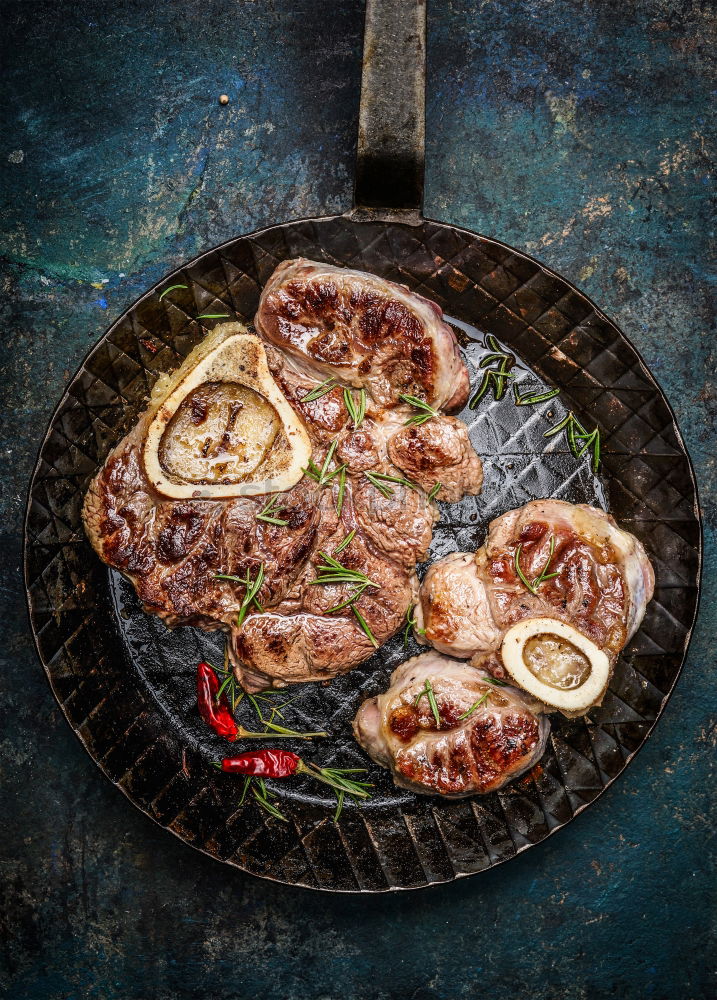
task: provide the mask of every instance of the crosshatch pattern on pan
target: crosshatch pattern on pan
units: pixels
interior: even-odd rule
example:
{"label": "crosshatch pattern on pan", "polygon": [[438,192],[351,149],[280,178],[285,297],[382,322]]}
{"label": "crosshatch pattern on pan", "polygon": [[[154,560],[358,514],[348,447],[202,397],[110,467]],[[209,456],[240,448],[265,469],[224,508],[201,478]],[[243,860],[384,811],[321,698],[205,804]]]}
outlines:
{"label": "crosshatch pattern on pan", "polygon": [[[31,620],[39,654],[67,719],[103,772],[145,813],[188,843],[221,860],[266,878],[328,890],[373,891],[424,886],[485,870],[540,841],[590,804],[620,772],[647,737],[680,671],[696,608],[700,553],[700,528],[692,470],[665,399],[620,331],[571,285],[523,255],[496,242],[431,221],[417,227],[337,218],[285,224],[237,239],[187,265],[134,305],[90,352],[55,412],[32,480],[27,518],[25,564]],[[239,785],[209,765],[222,751],[196,720],[192,675],[199,656],[218,657],[220,638],[187,628],[168,633],[159,621],[143,614],[130,586],[96,559],[82,530],[80,511],[86,485],[110,449],[133,424],[158,374],[175,367],[207,332],[193,317],[205,312],[229,312],[249,323],[261,288],[281,259],[303,256],[366,270],[405,284],[437,301],[448,315],[497,336],[538,379],[563,390],[552,411],[571,409],[603,435],[603,461],[600,482],[569,454],[562,440],[543,439],[551,404],[543,404],[524,427],[525,410],[485,399],[476,414],[465,413],[487,469],[483,496],[443,508],[431,555],[480,543],[490,518],[533,497],[556,494],[573,501],[604,499],[620,523],[643,539],[656,570],[657,589],[641,629],[624,652],[604,703],[583,720],[554,719],[546,756],[528,775],[487,797],[448,802],[396,790],[384,770],[370,764],[376,800],[360,809],[348,805],[335,825],[326,798],[307,784],[278,789],[288,824],[270,818],[250,801],[238,808]],[[365,664],[326,685],[301,686],[292,717],[341,733],[334,743],[310,748],[316,759],[352,766],[366,764],[347,726],[359,702],[384,687],[389,673],[406,655],[396,638]],[[161,290],[176,282],[188,286],[160,300]]]}

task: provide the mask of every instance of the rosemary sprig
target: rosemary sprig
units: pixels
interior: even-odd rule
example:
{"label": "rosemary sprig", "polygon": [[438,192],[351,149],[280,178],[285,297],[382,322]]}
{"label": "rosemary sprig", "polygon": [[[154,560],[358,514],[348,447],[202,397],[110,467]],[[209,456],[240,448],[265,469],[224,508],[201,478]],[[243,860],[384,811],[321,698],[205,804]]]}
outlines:
{"label": "rosemary sprig", "polygon": [[403,645],[405,650],[407,648],[410,635],[411,628],[415,629],[416,632],[425,636],[426,628],[419,628],[417,620],[413,612],[416,606],[417,605],[411,604],[408,608],[406,614],[406,625],[403,634]]}
{"label": "rosemary sprig", "polygon": [[334,456],[338,443],[338,439],[334,439],[331,443],[328,449],[320,470],[313,461],[309,460],[308,467],[303,470],[305,474],[316,481],[320,487],[326,486],[335,476],[340,474],[346,467],[345,463],[335,468],[329,473],[329,466]]}
{"label": "rosemary sprig", "polygon": [[354,603],[361,595],[368,586],[369,585],[364,583],[358,586],[354,592],[346,599],[338,604],[326,610],[323,614],[328,614],[342,609]]}
{"label": "rosemary sprig", "polygon": [[570,449],[573,455],[577,457],[578,448],[576,438],[576,431],[582,434],[586,434],[585,430],[572,412],[571,410],[564,419],[544,433],[544,437],[548,438],[553,436],[565,429]]}
{"label": "rosemary sprig", "polygon": [[[470,409],[474,409],[492,387],[495,400],[500,401],[504,396],[507,389],[507,379],[515,377],[513,373],[508,370],[515,364],[514,356],[501,350],[496,338],[489,334],[485,339],[484,347],[489,348],[491,352],[480,361],[479,368],[486,369],[481,384],[468,403]],[[498,367],[493,369],[486,367],[498,361]]]}
{"label": "rosemary sprig", "polygon": [[393,483],[406,486],[411,489],[416,490],[415,484],[403,477],[397,477],[386,474],[367,471],[364,471],[364,475],[384,496],[389,497],[393,495],[393,490],[385,483]]}
{"label": "rosemary sprig", "polygon": [[230,318],[230,314],[222,313],[224,314],[212,313],[206,313],[197,315],[196,320],[205,319]]}
{"label": "rosemary sprig", "polygon": [[269,801],[269,795],[275,798],[275,793],[271,792],[267,787],[263,779],[258,779],[259,790],[256,785],[252,785],[252,792],[255,799],[259,805],[273,817],[287,823],[288,820],[280,810]]}
{"label": "rosemary sprig", "polygon": [[343,551],[350,543],[353,539],[356,533],[356,527],[350,531],[334,550],[334,555],[336,555]]}
{"label": "rosemary sprig", "polygon": [[539,575],[533,579],[532,583],[526,578],[520,566],[520,558],[522,547],[522,543],[517,546],[514,563],[517,575],[526,588],[533,594],[537,596],[538,592],[538,588],[543,581],[559,576],[558,572],[550,573],[546,572],[549,568],[555,549],[555,536],[551,536],[549,546],[549,553],[545,564]]}
{"label": "rosemary sprig", "polygon": [[356,606],[355,602],[368,587],[378,588],[377,584],[372,581],[363,573],[346,567],[323,551],[319,552],[324,561],[324,565],[317,567],[318,575],[315,580],[309,581],[311,585],[317,584],[334,585],[348,583],[357,585],[354,591],[348,598],[324,612],[328,613],[350,607],[357,620],[359,625],[371,642],[374,648],[378,648],[379,644],[363,616]]}
{"label": "rosemary sprig", "polygon": [[367,402],[366,390],[362,388],[359,392],[359,400],[357,404],[354,399],[352,390],[348,388],[344,388],[344,402],[355,429],[359,428],[365,417]]}
{"label": "rosemary sprig", "polygon": [[[225,691],[234,712],[245,697],[250,702],[260,723],[266,728],[264,732],[249,730],[239,724],[236,739],[256,739],[274,737],[301,739],[306,740],[317,737],[325,737],[330,735],[324,731],[316,732],[300,732],[273,722],[275,716],[284,719],[281,709],[286,707],[293,699],[287,701],[278,706],[271,703],[270,696],[280,693],[272,690],[253,694],[244,691],[236,680],[229,664],[227,643],[225,650],[223,667],[219,668],[210,665],[217,674],[223,678],[215,697],[218,704]],[[264,716],[258,701],[269,702],[271,714],[268,721]]]}
{"label": "rosemary sprig", "polygon": [[[244,803],[250,785],[252,781],[252,776],[248,774],[245,778],[241,796],[238,803],[240,806]],[[217,764],[216,766],[221,769],[221,765]]]}
{"label": "rosemary sprig", "polygon": [[218,705],[223,694],[226,693],[227,697],[231,704],[232,712],[236,709],[243,699],[245,695],[243,688],[237,682],[229,663],[229,644],[225,642],[223,665],[222,667],[216,667],[210,663],[208,664],[215,672],[221,680],[215,699]]}
{"label": "rosemary sprig", "polygon": [[275,516],[278,513],[280,513],[284,506],[278,495],[273,495],[266,504],[259,514],[256,515],[256,519],[262,521],[279,526],[287,526],[289,522]]}
{"label": "rosemary sprig", "polygon": [[[254,738],[274,736],[287,737],[299,739],[309,739],[317,737],[328,737],[328,733],[324,731],[314,732],[300,732],[273,722],[274,715],[277,714],[283,718],[279,709],[271,705],[271,717],[268,721],[264,716],[258,703],[257,696],[247,693],[246,697],[254,708],[259,720],[269,731],[262,733],[249,732],[245,730],[241,738]],[[288,702],[281,706],[285,707]]]}
{"label": "rosemary sprig", "polygon": [[170,292],[176,289],[182,288],[185,289],[189,287],[185,284],[174,284],[163,290],[163,291],[159,296],[159,302]]}
{"label": "rosemary sprig", "polygon": [[470,716],[483,704],[487,701],[491,693],[490,691],[486,691],[469,709],[458,717],[458,721],[464,720]]}
{"label": "rosemary sprig", "polygon": [[302,397],[301,396],[300,402],[310,402],[318,399],[322,397],[332,390],[336,385],[336,380],[332,377],[325,380],[312,390]]}
{"label": "rosemary sprig", "polygon": [[395,493],[391,488],[382,483],[378,479],[377,480],[371,472],[364,472],[364,475],[371,483],[384,497],[389,498]]}
{"label": "rosemary sprig", "polygon": [[532,405],[552,399],[560,393],[560,389],[556,388],[535,394],[527,393],[521,396],[517,384],[513,382],[513,388],[515,405],[520,406]]}
{"label": "rosemary sprig", "polygon": [[366,789],[373,788],[373,783],[356,780],[345,776],[353,774],[363,774],[367,771],[362,768],[323,768],[302,759],[297,768],[296,774],[305,774],[328,785],[336,790],[357,799],[366,799],[371,797],[371,793]]}
{"label": "rosemary sprig", "polygon": [[241,626],[252,603],[260,613],[265,610],[258,600],[257,595],[262,585],[264,578],[264,564],[261,563],[258,570],[256,579],[252,581],[248,568],[245,577],[243,577],[227,574],[215,574],[215,579],[219,579],[226,580],[242,584],[246,589],[245,595],[239,610],[237,621],[237,628]]}
{"label": "rosemary sprig", "polygon": [[260,732],[247,729],[239,724],[237,731],[236,739],[275,739],[288,738],[300,740],[309,740],[313,738],[321,738],[326,737],[330,734],[324,731],[312,732],[299,732],[262,720],[263,724],[268,727],[268,731]]}
{"label": "rosemary sprig", "polygon": [[350,606],[352,611],[356,618],[360,627],[367,637],[375,649],[379,649],[379,644],[372,632],[368,624],[361,613],[356,606],[354,601]]}
{"label": "rosemary sprig", "polygon": [[[599,430],[596,426],[592,432],[587,432],[571,410],[564,419],[544,433],[544,437],[551,437],[565,430],[571,452],[577,458],[582,457],[588,449],[592,448],[592,470],[596,473],[599,466],[601,450]],[[580,445],[579,441],[585,443]]]}
{"label": "rosemary sprig", "polygon": [[335,811],[333,815],[333,821],[335,824],[338,820],[343,810],[344,801],[346,793],[342,790],[337,792],[337,806]]}
{"label": "rosemary sprig", "polygon": [[329,466],[332,460],[338,444],[338,439],[334,439],[329,446],[320,471],[319,482],[320,485],[324,485],[327,480]]}
{"label": "rosemary sprig", "polygon": [[417,706],[421,698],[425,696],[428,698],[429,704],[437,726],[440,728],[440,717],[433,687],[429,678],[426,678],[424,687],[419,693],[414,702],[414,706]]}
{"label": "rosemary sprig", "polygon": [[421,412],[405,421],[404,426],[414,425],[419,426],[439,415],[437,411],[426,402],[415,396],[405,394],[401,394],[399,398]]}
{"label": "rosemary sprig", "polygon": [[474,410],[492,386],[495,400],[499,401],[504,397],[507,387],[506,379],[514,377],[514,374],[505,369],[505,359],[497,370],[487,370],[484,374],[483,380],[479,388],[469,402],[469,408]]}
{"label": "rosemary sprig", "polygon": [[585,441],[583,447],[578,451],[577,458],[581,458],[590,447],[592,447],[592,470],[595,474],[599,466],[601,453],[600,433],[597,427],[589,434],[576,433],[576,437]]}
{"label": "rosemary sprig", "polygon": [[376,588],[379,586],[361,572],[346,567],[322,550],[318,553],[324,561],[324,565],[317,566],[318,577],[310,584],[340,584],[344,583],[363,584]]}
{"label": "rosemary sprig", "polygon": [[442,487],[442,483],[436,482],[432,488],[428,495],[428,502],[432,501],[436,498]]}
{"label": "rosemary sprig", "polygon": [[345,496],[346,478],[346,464],[343,464],[339,470],[339,485],[336,503],[336,515],[340,518],[343,506]]}
{"label": "rosemary sprig", "polygon": [[494,677],[486,677],[485,680],[489,683],[495,686],[500,687],[507,687],[511,685],[505,681],[499,679]]}
{"label": "rosemary sprig", "polygon": [[244,579],[228,575],[221,574],[217,574],[215,578],[232,580],[241,583],[245,585],[245,594],[237,616],[236,627],[240,628],[244,621],[251,605],[253,603],[260,612],[264,610],[257,597],[264,580],[264,565],[262,561],[257,571],[256,577],[252,580],[248,568]]}

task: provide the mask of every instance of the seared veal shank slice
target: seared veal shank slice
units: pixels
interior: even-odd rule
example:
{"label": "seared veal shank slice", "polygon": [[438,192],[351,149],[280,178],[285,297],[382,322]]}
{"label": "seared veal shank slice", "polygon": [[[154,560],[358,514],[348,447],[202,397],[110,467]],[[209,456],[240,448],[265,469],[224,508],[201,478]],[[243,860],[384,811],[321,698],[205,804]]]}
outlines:
{"label": "seared veal shank slice", "polygon": [[419,397],[433,406],[449,411],[461,408],[467,397],[470,382],[452,330],[443,320],[442,310],[433,302],[396,283],[368,274],[300,258],[280,263],[263,291],[255,319],[256,328],[265,338],[321,377],[334,377],[348,385],[367,389],[375,402],[385,407],[398,404],[402,393]]}
{"label": "seared veal shank slice", "polygon": [[[442,652],[461,657],[480,657],[499,651],[504,657],[506,635],[519,636],[532,626],[517,627],[523,622],[554,620],[563,623],[607,656],[609,666],[600,689],[590,704],[599,704],[618,655],[640,625],[654,588],[654,573],[641,542],[630,533],[619,528],[611,516],[598,508],[551,499],[533,501],[491,522],[485,544],[474,553],[455,553],[431,565],[421,586],[421,617],[426,640]],[[534,640],[528,651],[537,670],[535,657],[545,657],[545,650],[561,647],[557,635],[541,650]],[[567,681],[576,690],[583,682],[576,676]],[[506,676],[499,656],[497,674]],[[545,568],[545,579],[533,586]],[[517,566],[530,586],[521,580]]]}
{"label": "seared veal shank slice", "polygon": [[[396,784],[419,793],[458,797],[495,791],[531,767],[543,754],[549,730],[549,721],[541,712],[541,706],[514,687],[493,685],[491,673],[430,651],[404,663],[393,673],[388,691],[364,702],[354,721],[354,732],[357,740],[377,763],[390,769]],[[429,689],[434,702],[438,721],[428,694]]]}
{"label": "seared veal shank slice", "polygon": [[[412,451],[400,445],[402,428],[414,409],[396,398],[389,405],[370,393],[390,371],[418,371],[415,359],[431,356],[424,382],[411,388],[440,408],[448,378],[452,386],[468,385],[451,330],[440,322],[440,310],[418,297],[410,298],[425,326],[408,316],[404,289],[383,282],[383,319],[372,313],[376,343],[392,344],[390,360],[384,349],[381,367],[366,378],[366,354],[358,350],[351,328],[334,328],[333,339],[347,338],[346,358],[337,387],[315,399],[304,399],[323,377],[301,346],[270,344],[233,323],[217,327],[173,375],[160,378],[146,412],[110,454],[88,489],[84,507],[85,529],[100,558],[130,578],[147,611],[158,615],[168,626],[191,625],[231,632],[230,653],[237,677],[248,690],[332,677],[350,669],[373,653],[374,644],[360,625],[363,620],[379,645],[397,631],[418,594],[416,563],[425,559],[438,509],[426,496],[437,479],[452,483],[453,493],[480,491],[481,463],[471,451],[464,425],[439,413],[430,422],[446,447],[437,449],[413,488],[396,482],[380,491],[364,475],[368,471],[401,478],[401,464],[410,465]],[[292,451],[278,422],[302,443],[317,469],[327,460],[332,471],[345,463],[345,484],[338,474],[321,484],[312,473],[272,496],[271,478],[293,466],[280,458]],[[365,588],[353,605],[331,610],[352,596],[353,585],[316,585],[317,568],[352,530],[356,533],[340,555],[342,564],[369,577],[378,587]],[[262,370],[267,381],[266,405],[257,403],[255,419],[247,410],[260,386],[247,386],[247,370],[233,342],[252,347],[252,373]],[[366,418],[357,429],[347,410],[344,388],[365,383],[368,389]],[[257,598],[264,611],[252,606],[239,626],[236,619],[245,599],[247,575],[254,580],[261,567],[265,575]],[[242,497],[242,471],[258,459],[267,463],[265,492],[255,489],[264,466],[260,463],[251,473],[251,495]],[[241,440],[240,428],[272,426],[262,457],[253,440]],[[162,477],[182,481],[184,457],[191,459],[182,496],[164,496]],[[396,314],[405,317],[412,335],[397,340]],[[151,477],[146,460],[149,445],[160,467],[160,476]],[[377,278],[353,274],[354,291],[363,279],[371,297]],[[210,352],[221,347],[217,365],[201,374]],[[273,518],[261,519],[262,508],[274,498]],[[392,288],[396,288],[396,311],[389,308]],[[148,433],[155,426],[155,444]]]}

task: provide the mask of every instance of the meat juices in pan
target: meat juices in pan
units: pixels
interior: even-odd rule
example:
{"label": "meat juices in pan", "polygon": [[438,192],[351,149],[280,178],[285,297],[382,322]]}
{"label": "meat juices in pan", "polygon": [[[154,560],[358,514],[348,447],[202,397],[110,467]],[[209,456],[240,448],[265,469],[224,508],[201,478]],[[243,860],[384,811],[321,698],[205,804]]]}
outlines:
{"label": "meat juices in pan", "polygon": [[[351,669],[374,652],[374,645],[351,608],[355,607],[379,645],[392,636],[404,622],[407,608],[418,599],[416,563],[426,558],[437,511],[427,495],[436,482],[444,483],[439,498],[453,500],[480,490],[483,470],[462,423],[440,413],[419,428],[403,426],[416,411],[400,399],[401,394],[416,396],[438,411],[462,406],[468,391],[468,376],[452,332],[434,303],[377,277],[297,259],[280,264],[263,293],[255,322],[274,389],[290,406],[308,436],[314,467],[334,470],[345,463],[345,484],[338,474],[322,484],[306,474],[279,496],[273,519],[258,518],[271,497],[264,495],[213,499],[211,484],[180,499],[167,498],[150,480],[142,453],[155,412],[151,406],[110,454],[88,489],[83,514],[87,534],[100,557],[132,581],[146,610],[161,617],[168,626],[189,625],[230,631],[230,654],[239,680],[248,690],[330,678]],[[205,462],[214,454],[202,435],[207,423],[192,405],[207,395],[233,415],[230,398],[213,385],[197,390],[174,422],[183,435],[165,472],[175,472],[196,424],[198,453]],[[318,568],[352,531],[352,540],[338,555],[342,565],[369,578],[375,586],[365,588],[352,606],[326,613],[352,596],[354,584],[313,585]],[[261,566],[265,574],[254,604],[238,629],[235,624],[247,589],[245,583],[217,579],[218,574],[254,579]],[[366,418],[356,429],[346,406],[343,387],[366,391]],[[262,458],[239,450],[226,468],[233,472]],[[416,488],[384,480],[380,490],[365,477],[366,472],[410,480]],[[303,399],[328,376],[339,383],[311,401]],[[250,403],[237,372],[228,372],[226,385],[237,383],[243,405]],[[200,365],[206,338],[184,365]],[[238,324],[227,324],[226,337],[244,332]],[[250,418],[243,409],[230,430]],[[272,435],[280,443],[282,435],[272,424]]]}

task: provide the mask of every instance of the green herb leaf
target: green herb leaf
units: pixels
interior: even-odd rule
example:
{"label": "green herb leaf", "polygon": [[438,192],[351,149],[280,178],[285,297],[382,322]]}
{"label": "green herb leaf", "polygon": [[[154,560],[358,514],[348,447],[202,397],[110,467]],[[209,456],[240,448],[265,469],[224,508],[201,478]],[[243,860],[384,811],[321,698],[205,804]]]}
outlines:
{"label": "green herb leaf", "polygon": [[319,399],[331,391],[336,385],[336,380],[332,377],[330,377],[305,395],[301,397],[300,402],[310,402]]}
{"label": "green herb leaf", "polygon": [[350,543],[353,539],[356,533],[356,528],[351,530],[334,550],[334,555],[336,555],[343,551]]}
{"label": "green herb leaf", "polygon": [[351,603],[351,608],[357,620],[359,625],[370,641],[375,649],[379,648],[379,644],[363,616],[354,603]]}
{"label": "green herb leaf", "polygon": [[491,693],[490,691],[486,691],[469,709],[458,717],[458,721],[464,720],[470,716],[483,704],[487,701]]}
{"label": "green herb leaf", "polygon": [[324,584],[347,583],[364,584],[378,589],[378,584],[373,582],[361,572],[344,566],[321,549],[319,553],[325,564],[317,567],[318,576],[310,584]]}
{"label": "green herb leaf", "polygon": [[353,774],[366,773],[364,768],[322,768],[310,762],[301,760],[297,769],[297,774],[303,773],[333,788],[338,792],[359,799],[365,799],[370,798],[370,793],[366,790],[373,787],[372,782],[358,781],[345,776]]}
{"label": "green herb leaf", "polygon": [[[515,359],[513,355],[501,350],[499,344],[492,335],[486,335],[484,346],[493,352],[482,358],[479,364],[479,369],[486,369],[480,386],[469,401],[469,408],[474,410],[487,393],[492,388],[495,400],[500,401],[503,397],[507,389],[507,379],[515,377],[513,373],[509,370],[515,365]],[[498,367],[492,369],[487,366],[498,362]]]}
{"label": "green herb leaf", "polygon": [[565,428],[571,453],[577,458],[582,457],[588,449],[592,448],[593,452],[592,468],[595,473],[599,466],[601,449],[600,442],[600,433],[597,427],[589,433],[571,411],[557,424],[544,433],[544,437],[553,437]]}
{"label": "green herb leaf", "polygon": [[276,517],[275,515],[283,510],[283,505],[278,495],[274,495],[269,500],[259,514],[256,515],[256,519],[279,526],[287,526],[290,522]]}
{"label": "green herb leaf", "polygon": [[185,284],[174,284],[165,289],[159,296],[159,302],[170,292],[176,289],[182,288],[185,289],[189,287]]}
{"label": "green herb leaf", "polygon": [[368,584],[361,584],[356,589],[349,597],[340,603],[326,610],[323,614],[329,614],[336,611],[341,610],[346,607],[353,604],[361,595],[368,586]]}
{"label": "green herb leaf", "polygon": [[376,478],[375,474],[374,474],[365,470],[364,475],[373,486],[386,498],[393,496],[394,491]]}
{"label": "green herb leaf", "polygon": [[414,701],[414,706],[417,706],[421,698],[425,696],[428,698],[429,704],[435,720],[437,727],[440,728],[440,717],[433,687],[429,678],[426,678],[424,687]]}
{"label": "green herb leaf", "polygon": [[288,820],[279,809],[270,802],[267,796],[267,790],[265,784],[262,791],[258,790],[254,785],[252,788],[252,792],[258,804],[273,817],[287,823]]}
{"label": "green herb leaf", "polygon": [[337,806],[333,816],[333,822],[336,823],[341,815],[343,808],[345,793],[342,789],[337,794]]}
{"label": "green herb leaf", "polygon": [[520,566],[520,557],[522,549],[522,544],[519,544],[516,550],[514,563],[517,575],[526,588],[533,594],[537,596],[539,587],[544,581],[558,576],[560,573],[547,573],[554,554],[555,548],[555,536],[551,535],[549,546],[549,553],[545,564],[539,575],[531,582],[525,576]]}
{"label": "green herb leaf", "polygon": [[399,398],[421,412],[412,417],[405,422],[404,426],[415,425],[421,425],[440,414],[426,402],[415,396],[405,394],[401,394]]}
{"label": "green herb leaf", "polygon": [[360,427],[365,417],[367,402],[367,397],[365,389],[360,389],[359,394],[359,400],[358,405],[354,399],[352,389],[344,388],[344,402],[355,429]]}
{"label": "green herb leaf", "polygon": [[[256,577],[252,581],[247,569],[246,586],[246,590],[244,598],[237,617],[236,627],[237,629],[241,627],[251,605],[255,601],[263,583],[264,577],[264,565],[262,561],[258,569]],[[260,604],[259,609],[263,610]]]}
{"label": "green herb leaf", "polygon": [[201,314],[196,317],[197,320],[204,319],[230,318],[230,314],[217,314],[208,313],[204,314]]}
{"label": "green herb leaf", "polygon": [[428,502],[432,501],[436,498],[442,487],[442,483],[437,482],[432,488],[428,495]]}
{"label": "green herb leaf", "polygon": [[411,628],[415,629],[418,634],[425,635],[426,629],[418,627],[418,623],[416,618],[413,614],[416,605],[412,604],[408,607],[406,614],[406,625],[403,634],[403,643],[404,649],[406,649],[409,641]]}
{"label": "green herb leaf", "polygon": [[346,476],[346,466],[344,463],[339,470],[339,486],[336,503],[336,511],[337,517],[341,517],[342,510],[345,496]]}
{"label": "green herb leaf", "polygon": [[386,496],[393,495],[393,491],[384,483],[392,483],[405,486],[413,490],[416,490],[416,485],[404,477],[397,477],[386,474],[373,472],[365,471],[364,476],[381,492]]}
{"label": "green herb leaf", "polygon": [[516,406],[532,405],[549,400],[559,395],[561,389],[555,388],[551,390],[547,390],[541,393],[520,395],[517,384],[513,383],[513,389]]}

